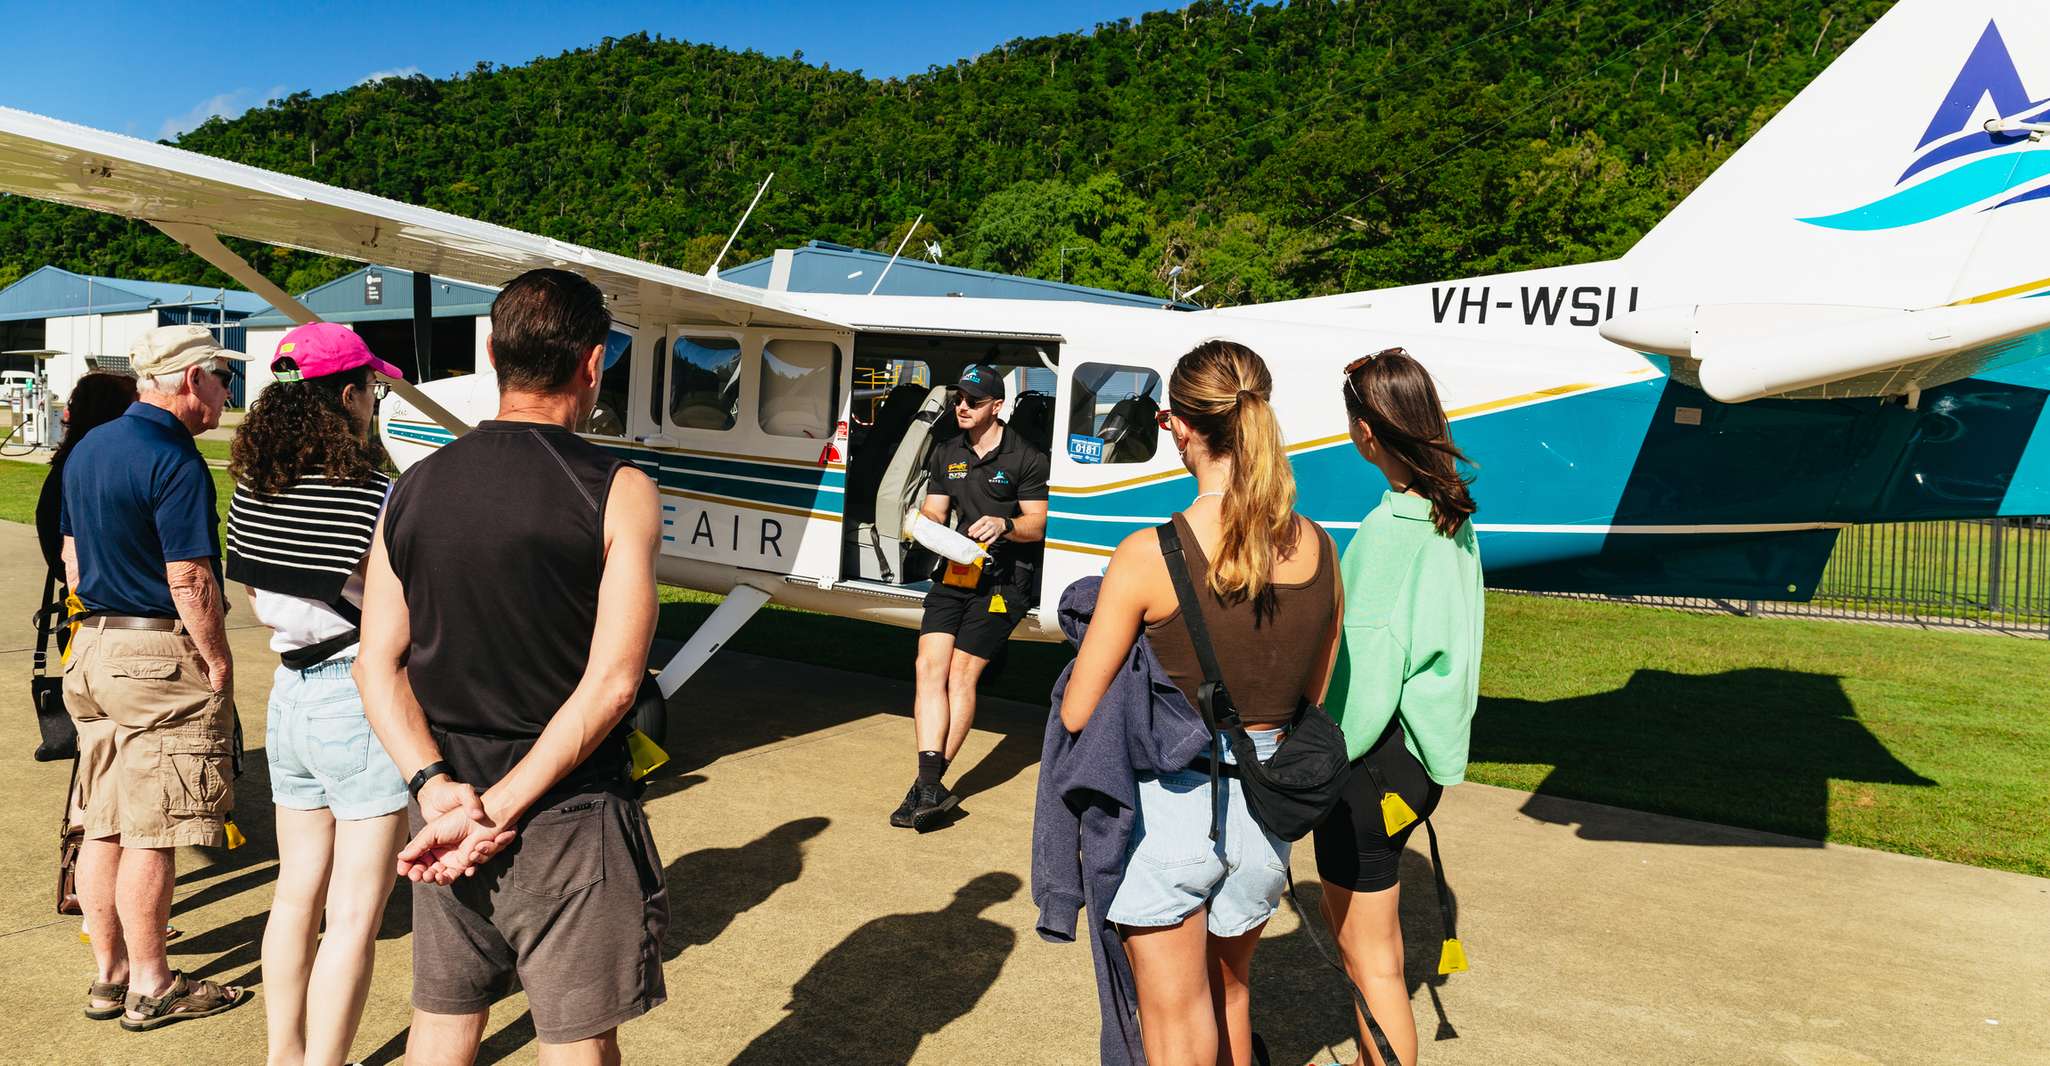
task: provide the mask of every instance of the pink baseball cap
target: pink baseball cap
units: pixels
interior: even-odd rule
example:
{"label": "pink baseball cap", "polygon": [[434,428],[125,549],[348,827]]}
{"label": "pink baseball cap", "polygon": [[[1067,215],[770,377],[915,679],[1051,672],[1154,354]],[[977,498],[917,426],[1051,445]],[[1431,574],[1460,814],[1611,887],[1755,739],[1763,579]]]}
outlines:
{"label": "pink baseball cap", "polygon": [[390,378],[403,380],[403,373],[396,367],[375,357],[357,333],[343,325],[327,322],[315,322],[295,327],[282,337],[269,367],[277,381],[292,381],[319,378],[367,366]]}

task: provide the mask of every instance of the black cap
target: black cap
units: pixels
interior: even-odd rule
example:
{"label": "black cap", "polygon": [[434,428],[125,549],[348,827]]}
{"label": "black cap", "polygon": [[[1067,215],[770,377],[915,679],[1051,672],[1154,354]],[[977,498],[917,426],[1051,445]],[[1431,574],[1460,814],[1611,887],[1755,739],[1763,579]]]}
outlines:
{"label": "black cap", "polygon": [[958,387],[962,393],[978,399],[991,398],[1001,399],[1006,395],[1002,375],[995,367],[985,364],[972,364],[965,368],[958,382]]}

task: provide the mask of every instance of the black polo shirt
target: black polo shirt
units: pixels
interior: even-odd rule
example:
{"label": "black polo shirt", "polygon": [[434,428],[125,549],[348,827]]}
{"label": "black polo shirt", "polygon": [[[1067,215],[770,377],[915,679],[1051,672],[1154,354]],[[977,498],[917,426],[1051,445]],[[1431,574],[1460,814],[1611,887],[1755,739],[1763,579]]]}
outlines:
{"label": "black polo shirt", "polygon": [[[1006,425],[996,446],[979,458],[964,434],[935,445],[928,459],[928,494],[950,496],[955,530],[964,532],[977,520],[985,516],[1016,518],[1021,513],[1020,502],[1048,500],[1049,456]],[[1024,544],[1001,539],[990,549],[991,561],[985,569],[985,580],[1010,584],[1033,594],[1037,589],[1037,577],[1044,550],[1043,540]]]}

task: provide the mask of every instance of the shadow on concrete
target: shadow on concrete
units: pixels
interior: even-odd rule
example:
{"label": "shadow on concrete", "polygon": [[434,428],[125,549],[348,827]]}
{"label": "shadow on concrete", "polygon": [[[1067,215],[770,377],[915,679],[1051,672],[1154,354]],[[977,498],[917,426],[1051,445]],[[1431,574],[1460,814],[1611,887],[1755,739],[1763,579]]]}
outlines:
{"label": "shadow on concrete", "polygon": [[890,915],[867,922],[823,956],[793,987],[786,1017],[751,1042],[733,1061],[733,1066],[783,1066],[797,1062],[830,1062],[861,1066],[901,1066],[912,1058],[923,1039],[971,1011],[995,980],[1015,946],[1016,931],[981,914],[984,910],[1015,897],[1023,883],[1009,872],[991,872],[966,883],[948,906],[937,911]]}
{"label": "shadow on concrete", "polygon": [[670,924],[664,946],[664,961],[672,961],[689,947],[712,943],[741,915],[767,901],[780,887],[795,882],[803,871],[805,846],[832,823],[825,817],[794,819],[741,847],[700,849],[676,859],[665,870],[671,908]]}
{"label": "shadow on concrete", "polygon": [[[1817,846],[1827,837],[1831,780],[1918,786],[1936,785],[1895,758],[1861,721],[1836,676],[1760,667],[1703,675],[1638,670],[1624,687],[1609,692],[1552,701],[1484,698],[1476,716],[1471,755],[1475,761],[1554,765],[1522,810],[1533,818],[1558,824],[1576,824],[1585,839],[1706,844]],[[1643,816],[1639,810],[1803,838],[1779,842]],[[1593,808],[1560,800],[1589,801],[1614,807]]]}
{"label": "shadow on concrete", "polygon": [[[1331,969],[1316,945],[1300,927],[1289,933],[1263,936],[1253,966],[1252,1008],[1255,1028],[1267,1040],[1273,1063],[1329,1062],[1329,1056],[1319,1057],[1323,1050],[1357,1038],[1350,992],[1341,976]],[[1434,875],[1427,857],[1415,850],[1404,850],[1399,871],[1402,889],[1399,911],[1405,946],[1405,973],[1410,994],[1426,989],[1431,1008],[1417,1012],[1420,1046],[1459,1037],[1438,992],[1452,978],[1436,973],[1443,928],[1437,905]],[[1335,951],[1334,941],[1321,913],[1322,882],[1297,881],[1300,902],[1323,944]],[[1448,871],[1448,883],[1456,883],[1457,868]],[[1452,893],[1455,924],[1458,906],[1456,891]]]}

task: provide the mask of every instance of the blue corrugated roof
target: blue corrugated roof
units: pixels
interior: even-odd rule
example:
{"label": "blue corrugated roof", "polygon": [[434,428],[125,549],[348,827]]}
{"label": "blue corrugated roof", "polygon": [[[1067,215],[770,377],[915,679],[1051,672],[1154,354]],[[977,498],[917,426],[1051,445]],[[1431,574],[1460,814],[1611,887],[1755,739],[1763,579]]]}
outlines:
{"label": "blue corrugated roof", "polygon": [[[1159,308],[1168,302],[1162,297],[1128,293],[944,265],[913,258],[899,258],[884,278],[878,295],[920,296],[1077,301]],[[887,254],[816,240],[794,250],[787,291],[850,294],[867,294],[891,257]],[[773,257],[719,272],[722,280],[767,288],[773,268]]]}
{"label": "blue corrugated roof", "polygon": [[[298,295],[301,303],[325,321],[344,323],[412,318],[413,311],[412,272],[373,264]],[[498,290],[435,277],[432,297],[434,317],[472,317],[487,315]],[[293,324],[282,312],[268,310],[247,320],[246,325],[253,327],[283,326]],[[380,301],[374,305],[368,301],[368,275],[378,275]]]}
{"label": "blue corrugated roof", "polygon": [[219,298],[230,315],[247,315],[268,309],[268,303],[254,294],[241,290],[84,275],[47,265],[27,275],[0,292],[0,321],[9,321],[143,310],[158,306],[210,303]]}

